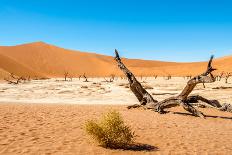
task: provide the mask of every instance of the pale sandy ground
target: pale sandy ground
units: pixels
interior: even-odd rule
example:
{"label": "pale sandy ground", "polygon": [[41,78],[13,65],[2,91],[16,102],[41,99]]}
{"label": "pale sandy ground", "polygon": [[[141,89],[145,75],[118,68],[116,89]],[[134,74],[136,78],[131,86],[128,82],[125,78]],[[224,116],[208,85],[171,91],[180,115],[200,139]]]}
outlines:
{"label": "pale sandy ground", "polygon": [[[117,104],[125,105],[133,103],[137,103],[137,100],[129,88],[124,88],[128,85],[128,81],[119,79],[111,83],[103,82],[105,78],[90,78],[89,81],[91,82],[84,82],[83,83],[84,79],[73,79],[73,81],[63,81],[63,79],[58,79],[40,80],[32,81],[17,85],[11,85],[4,81],[0,82],[0,102],[8,103],[60,103],[83,104]],[[138,80],[143,82],[141,83],[146,86],[150,86],[154,89],[148,89],[149,92],[159,101],[168,97],[174,96],[181,92],[188,80],[181,77],[174,77],[170,80],[164,80],[162,76],[156,79],[151,77],[149,78],[143,78],[142,81],[139,77]],[[224,86],[225,87],[232,87],[232,78],[228,80],[229,84],[225,84],[224,79],[218,82],[207,84],[205,89],[202,84],[199,84],[194,90],[192,94],[199,94],[210,99],[218,99],[222,103],[228,103],[232,102],[232,88],[229,89],[219,90],[212,89],[212,88]],[[163,93],[167,93],[164,96]]]}
{"label": "pale sandy ground", "polygon": [[[232,148],[232,113],[219,112],[213,109],[199,109],[207,115],[206,119],[197,118],[187,114],[183,109],[179,107],[170,109],[170,111],[179,113],[170,113],[162,115],[156,113],[152,111],[145,111],[141,109],[127,110],[125,105],[137,103],[136,99],[129,89],[119,85],[128,83],[124,80],[118,80],[112,83],[100,82],[104,79],[89,79],[93,82],[85,83],[76,79],[71,82],[56,81],[56,79],[41,81],[32,81],[28,83],[17,85],[10,85],[3,82],[0,85],[0,154],[231,154]],[[138,151],[109,150],[98,146],[85,133],[83,126],[87,119],[99,118],[102,113],[115,109],[121,113],[125,121],[135,132],[138,136],[136,142],[153,146],[156,149],[152,151]],[[148,82],[144,84],[155,88],[148,91],[155,94],[154,98],[159,100],[173,95],[160,95],[160,93],[170,93],[174,95],[180,92],[187,81],[182,78],[174,78],[170,80],[148,78],[141,80]],[[221,86],[231,87],[232,84],[226,84],[222,81],[211,84],[206,84],[205,90],[201,84],[195,90],[192,94],[200,94],[211,99],[217,99],[221,102],[232,103],[232,89],[216,90],[211,88]],[[81,88],[81,86],[86,86],[89,88]]]}

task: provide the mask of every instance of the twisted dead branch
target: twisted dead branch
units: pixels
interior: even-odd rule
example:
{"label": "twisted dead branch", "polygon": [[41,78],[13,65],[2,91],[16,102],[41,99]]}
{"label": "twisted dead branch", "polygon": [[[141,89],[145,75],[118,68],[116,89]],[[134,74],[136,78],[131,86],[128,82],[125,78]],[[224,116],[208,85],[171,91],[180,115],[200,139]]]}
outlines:
{"label": "twisted dead branch", "polygon": [[153,98],[142,86],[140,82],[138,82],[138,81],[131,71],[122,63],[121,58],[120,58],[118,53],[116,49],[115,51],[115,55],[116,54],[115,58],[116,62],[117,60],[118,66],[123,72],[127,78],[129,83],[129,86],[131,90],[137,98],[139,100],[140,104],[141,105],[137,104],[127,107],[129,108],[142,106],[146,106],[153,105],[159,101],[153,99]]}
{"label": "twisted dead branch", "polygon": [[[129,83],[129,86],[131,90],[137,98],[139,100],[140,104],[136,104],[129,106],[128,105],[128,109],[142,107],[146,109],[153,109],[157,112],[162,114],[163,113],[167,113],[163,110],[165,109],[177,106],[181,106],[187,111],[191,113],[195,116],[201,117],[204,118],[204,114],[195,108],[194,106],[202,106],[215,108],[219,110],[224,111],[232,112],[232,108],[230,104],[226,104],[220,105],[220,103],[216,100],[209,100],[204,98],[200,96],[190,96],[188,95],[192,92],[196,85],[202,83],[202,84],[215,82],[215,79],[212,73],[215,70],[212,66],[213,55],[210,59],[206,70],[203,74],[194,77],[190,79],[187,83],[187,84],[181,93],[177,96],[171,97],[159,102],[152,97],[143,87],[140,82],[136,79],[132,72],[124,65],[120,58],[117,50],[115,50],[115,59],[117,62],[118,66],[123,72],[128,79]],[[199,101],[204,102],[202,103],[198,103]]]}

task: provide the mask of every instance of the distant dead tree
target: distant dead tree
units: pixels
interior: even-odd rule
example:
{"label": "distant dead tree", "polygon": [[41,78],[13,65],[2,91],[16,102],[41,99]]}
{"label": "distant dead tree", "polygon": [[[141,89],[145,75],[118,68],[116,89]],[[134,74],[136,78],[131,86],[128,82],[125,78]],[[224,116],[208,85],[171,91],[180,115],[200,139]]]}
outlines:
{"label": "distant dead tree", "polygon": [[84,72],[83,77],[85,80],[84,82],[89,82],[87,77],[86,76]]}
{"label": "distant dead tree", "polygon": [[86,80],[82,82],[89,82],[87,76],[86,78],[85,72],[84,74],[79,76],[79,80],[81,80],[81,78],[84,78]]}
{"label": "distant dead tree", "polygon": [[193,77],[191,75],[187,75],[186,78],[187,79],[191,79]]}
{"label": "distant dead tree", "polygon": [[[200,75],[194,77],[190,79],[187,83],[187,84],[181,93],[177,96],[171,97],[159,102],[159,101],[155,100],[144,88],[129,69],[125,66],[121,60],[117,51],[118,50],[115,50],[115,54],[116,54],[115,58],[116,62],[117,60],[118,66],[127,77],[128,78],[129,86],[131,90],[137,98],[139,100],[140,104],[136,104],[129,106],[128,105],[128,109],[142,107],[146,109],[152,109],[160,114],[165,113],[164,109],[173,107],[177,106],[181,106],[187,111],[191,113],[195,116],[201,117],[203,118],[205,117],[203,113],[196,109],[194,106],[200,106],[209,107],[217,109],[221,111],[225,111],[232,112],[232,106],[229,104],[225,104],[221,105],[217,100],[209,100],[201,96],[197,95],[193,96],[189,96],[189,95],[193,90],[197,84],[204,83],[210,83],[215,82],[215,79],[212,73],[215,69],[211,66],[213,58],[213,56],[210,57],[206,71]],[[201,102],[199,104],[199,101],[203,101]]]}
{"label": "distant dead tree", "polygon": [[154,75],[154,78],[157,79],[158,75]]}
{"label": "distant dead tree", "polygon": [[110,75],[111,77],[111,81],[114,81],[116,76],[114,75],[116,74],[112,74]]}
{"label": "distant dead tree", "polygon": [[65,71],[64,74],[64,81],[68,81],[69,78],[69,81],[72,81],[73,77],[73,75],[72,75],[67,71]]}
{"label": "distant dead tree", "polygon": [[215,78],[216,81],[219,81],[219,75],[216,75]]}
{"label": "distant dead tree", "polygon": [[168,76],[164,76],[165,81],[166,80],[170,80],[171,79],[171,75],[169,74]]}
{"label": "distant dead tree", "polygon": [[228,83],[228,79],[232,76],[232,72],[227,72],[225,76],[225,83],[227,84]]}
{"label": "distant dead tree", "polygon": [[224,74],[224,71],[220,73],[222,74],[219,75],[219,80],[220,82]]}
{"label": "distant dead tree", "polygon": [[73,78],[74,77],[70,75],[69,78],[71,82]]}
{"label": "distant dead tree", "polygon": [[216,81],[221,81],[222,78],[224,74],[224,71],[219,74],[221,75],[216,75],[215,77]]}
{"label": "distant dead tree", "polygon": [[108,79],[104,77],[104,81],[105,80],[104,82],[112,82],[115,80],[115,75],[113,74],[111,74],[109,79]]}
{"label": "distant dead tree", "polygon": [[67,78],[69,74],[69,72],[65,71],[64,74],[64,81],[67,81]]}
{"label": "distant dead tree", "polygon": [[82,75],[80,75],[79,77],[79,81],[81,79]]}
{"label": "distant dead tree", "polygon": [[10,73],[10,76],[12,80],[5,78],[3,79],[9,83],[7,84],[18,84],[22,82],[23,81],[25,81],[25,78],[23,77],[18,77],[16,76],[12,73]]}

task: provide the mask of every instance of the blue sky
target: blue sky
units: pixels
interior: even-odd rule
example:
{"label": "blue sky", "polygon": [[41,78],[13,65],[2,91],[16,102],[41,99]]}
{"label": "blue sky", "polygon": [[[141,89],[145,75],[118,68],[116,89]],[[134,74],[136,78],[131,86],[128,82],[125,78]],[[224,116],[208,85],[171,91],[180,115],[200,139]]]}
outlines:
{"label": "blue sky", "polygon": [[69,49],[94,52],[109,55],[113,55],[116,47],[124,57],[171,61],[203,61],[208,59],[211,54],[215,54],[216,58],[227,55],[232,55],[232,1],[228,0],[136,0],[46,0],[0,0],[0,45],[13,45],[37,41],[42,41]]}

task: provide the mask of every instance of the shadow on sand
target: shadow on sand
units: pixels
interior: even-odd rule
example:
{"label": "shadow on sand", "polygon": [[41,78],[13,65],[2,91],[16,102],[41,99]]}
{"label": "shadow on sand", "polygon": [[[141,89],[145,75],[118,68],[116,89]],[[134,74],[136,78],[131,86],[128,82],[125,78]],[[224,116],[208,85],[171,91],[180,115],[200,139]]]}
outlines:
{"label": "shadow on sand", "polygon": [[132,144],[122,149],[124,150],[139,151],[156,151],[160,150],[156,147],[151,145],[138,143],[136,144]]}
{"label": "shadow on sand", "polygon": [[135,144],[131,144],[126,146],[122,148],[107,148],[110,149],[116,150],[131,151],[145,151],[149,152],[153,151],[157,151],[160,150],[156,147],[148,144],[134,143]]}
{"label": "shadow on sand", "polygon": [[[232,117],[221,116],[209,115],[205,115],[205,118],[218,118],[225,119],[232,120]],[[182,115],[189,116],[193,116],[193,115],[189,113],[179,112],[171,112],[169,113]]]}

